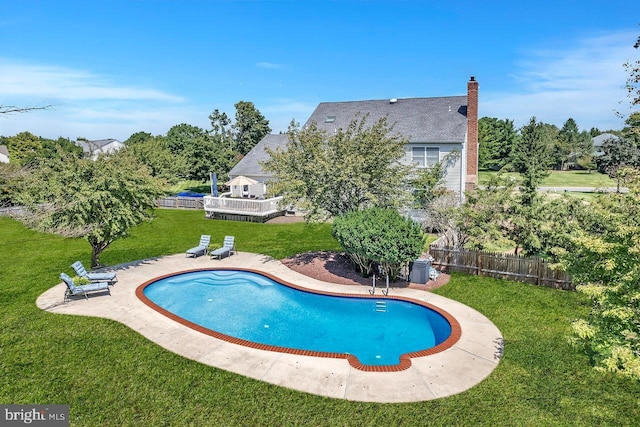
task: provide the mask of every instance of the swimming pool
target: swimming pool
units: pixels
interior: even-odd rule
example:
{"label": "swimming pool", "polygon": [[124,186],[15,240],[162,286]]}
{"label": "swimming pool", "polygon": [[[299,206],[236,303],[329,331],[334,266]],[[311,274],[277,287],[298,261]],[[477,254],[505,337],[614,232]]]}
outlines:
{"label": "swimming pool", "polygon": [[352,366],[364,370],[401,370],[410,367],[410,358],[436,353],[452,346],[459,337],[459,326],[453,316],[424,302],[395,297],[378,298],[366,295],[353,295],[323,294],[298,287],[263,273],[239,269],[207,269],[173,274],[147,282],[138,288],[137,295],[143,302],[164,314],[184,324],[207,334],[236,343],[252,347],[297,354],[347,358]]}

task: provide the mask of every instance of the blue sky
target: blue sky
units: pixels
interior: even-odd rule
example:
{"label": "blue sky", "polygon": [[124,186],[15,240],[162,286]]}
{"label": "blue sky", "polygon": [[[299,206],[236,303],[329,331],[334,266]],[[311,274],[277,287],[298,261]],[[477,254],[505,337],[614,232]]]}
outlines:
{"label": "blue sky", "polygon": [[480,83],[480,116],[513,119],[518,127],[535,115],[539,120],[560,126],[572,116],[581,128],[620,129],[624,123],[614,112],[628,113],[630,107],[623,87],[627,76],[621,64],[640,59],[640,49],[632,49],[640,31],[636,0],[579,1],[567,0],[526,2],[514,1],[344,1],[312,0],[268,1],[122,0],[98,1],[0,0],[0,105],[34,106],[53,105],[49,110],[0,116],[0,135],[10,136],[25,130],[49,138],[126,139],[137,130],[163,135],[175,124],[186,123],[210,129],[209,115],[215,108],[234,116],[236,101],[252,101],[269,121],[274,132],[285,131],[291,119],[304,123],[319,102],[437,96],[465,95],[468,78],[473,75]]}

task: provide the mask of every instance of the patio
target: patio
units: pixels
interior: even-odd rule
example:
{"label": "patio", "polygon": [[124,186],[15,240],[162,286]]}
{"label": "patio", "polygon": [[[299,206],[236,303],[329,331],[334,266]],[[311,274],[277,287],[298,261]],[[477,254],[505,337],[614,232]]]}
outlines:
{"label": "patio", "polygon": [[103,317],[119,321],[168,350],[198,362],[277,385],[322,396],[356,401],[377,402],[407,402],[424,401],[460,393],[480,383],[498,366],[502,353],[502,335],[489,319],[469,307],[452,300],[420,290],[392,288],[392,294],[429,302],[447,311],[459,321],[462,332],[460,340],[452,347],[438,354],[411,359],[413,364],[406,370],[398,372],[366,372],[352,368],[346,360],[295,355],[261,350],[230,343],[193,330],[164,316],[142,303],[135,295],[136,288],[148,280],[165,274],[192,269],[217,267],[246,268],[262,271],[303,287],[329,292],[346,293],[368,293],[368,288],[357,288],[323,282],[300,274],[288,268],[278,261],[264,255],[242,252],[221,261],[212,261],[208,257],[188,258],[181,254],[133,262],[115,267],[119,280],[111,289],[112,296],[93,296],[86,300],[76,300],[63,304],[64,284],[58,284],[41,295],[37,301],[38,307],[54,313]]}

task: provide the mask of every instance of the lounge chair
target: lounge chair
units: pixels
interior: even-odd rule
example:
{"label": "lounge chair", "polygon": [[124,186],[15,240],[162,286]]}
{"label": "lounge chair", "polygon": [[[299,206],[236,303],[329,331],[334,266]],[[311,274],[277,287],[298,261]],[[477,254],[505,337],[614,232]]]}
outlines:
{"label": "lounge chair", "polygon": [[200,255],[206,255],[209,247],[211,237],[208,235],[201,235],[200,242],[198,246],[191,248],[186,251],[186,257],[196,257]]}
{"label": "lounge chair", "polygon": [[70,297],[80,295],[84,295],[87,300],[88,298],[88,294],[92,292],[106,291],[110,295],[109,282],[94,282],[87,285],[83,285],[75,286],[72,279],[65,273],[61,273],[60,277],[65,283],[67,287],[64,296],[64,302],[66,302]]}
{"label": "lounge chair", "polygon": [[211,258],[215,258],[220,259],[225,256],[230,256],[234,251],[237,253],[235,250],[234,240],[234,236],[225,236],[223,246],[210,252]]}
{"label": "lounge chair", "polygon": [[114,284],[117,280],[116,273],[102,273],[88,272],[80,261],[76,261],[71,265],[74,270],[78,276],[88,278],[92,282],[108,282],[108,284]]}

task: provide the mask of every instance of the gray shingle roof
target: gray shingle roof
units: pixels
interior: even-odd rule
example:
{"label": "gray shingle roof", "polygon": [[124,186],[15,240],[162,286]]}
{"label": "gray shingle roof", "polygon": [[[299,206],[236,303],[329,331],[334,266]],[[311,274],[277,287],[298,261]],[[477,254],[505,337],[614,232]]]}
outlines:
{"label": "gray shingle roof", "polygon": [[[453,96],[448,97],[396,99],[394,103],[389,100],[376,100],[320,103],[306,122],[305,127],[314,121],[320,129],[332,133],[339,128],[346,129],[357,116],[368,114],[367,123],[373,125],[381,118],[386,116],[390,125],[394,125],[393,133],[398,133],[410,142],[431,143],[465,143],[467,128],[467,96]],[[273,149],[286,146],[287,134],[268,134],[228,173],[232,177],[241,175],[270,178],[271,174],[265,173],[260,166],[259,161],[269,160],[263,147],[268,146]]]}
{"label": "gray shingle roof", "polygon": [[[394,131],[406,138],[410,142],[452,142],[460,143],[464,142],[467,130],[467,96],[454,96],[452,97],[417,98],[398,99],[393,103],[389,100],[352,101],[348,102],[328,102],[320,103],[306,123],[316,122],[319,128],[331,133],[340,128],[346,129],[350,123],[358,114],[362,115],[369,113],[367,123],[373,124],[381,118],[386,116],[390,125],[395,124]],[[333,121],[326,119],[334,117]]]}
{"label": "gray shingle roof", "polygon": [[232,177],[243,175],[248,176],[269,177],[273,176],[264,172],[260,166],[260,162],[268,160],[270,158],[265,150],[265,146],[274,149],[277,147],[283,147],[286,145],[288,138],[288,134],[268,134],[248,153],[233,167],[229,174]]}
{"label": "gray shingle roof", "polygon": [[8,147],[5,145],[0,145],[0,154],[3,154],[8,157],[9,155]]}
{"label": "gray shingle roof", "polygon": [[602,146],[606,141],[610,139],[617,140],[619,139],[619,137],[613,134],[609,133],[604,133],[602,134],[597,136],[593,138],[592,139],[593,145],[595,149],[602,147]]}

